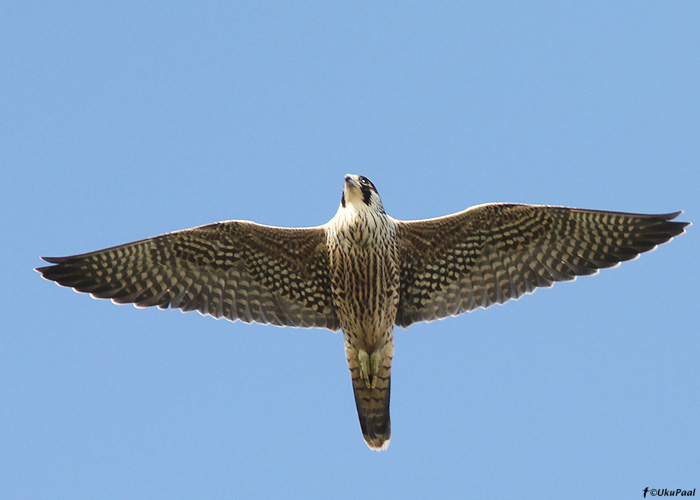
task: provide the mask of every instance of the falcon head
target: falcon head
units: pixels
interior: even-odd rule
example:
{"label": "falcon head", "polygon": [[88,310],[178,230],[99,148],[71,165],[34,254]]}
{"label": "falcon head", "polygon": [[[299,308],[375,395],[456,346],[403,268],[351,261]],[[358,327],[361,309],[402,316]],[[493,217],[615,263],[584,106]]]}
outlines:
{"label": "falcon head", "polygon": [[384,213],[382,202],[376,189],[372,182],[367,178],[363,176],[351,174],[347,174],[344,179],[345,181],[341,202],[343,208],[351,207],[357,210],[364,210],[369,209],[378,211]]}

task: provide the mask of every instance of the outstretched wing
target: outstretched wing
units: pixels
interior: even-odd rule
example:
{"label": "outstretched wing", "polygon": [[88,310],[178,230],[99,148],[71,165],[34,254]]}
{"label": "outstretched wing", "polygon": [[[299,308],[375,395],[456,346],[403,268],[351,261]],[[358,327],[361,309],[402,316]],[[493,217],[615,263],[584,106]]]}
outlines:
{"label": "outstretched wing", "polygon": [[246,221],[227,221],[175,232],[76,256],[42,259],[54,265],[36,269],[47,279],[97,298],[108,298],[117,303],[133,303],[140,307],[179,308],[185,311],[197,310],[203,314],[235,320],[301,327],[320,327],[336,330],[340,327],[332,305],[325,232],[323,228],[280,228],[261,225]]}
{"label": "outstretched wing", "polygon": [[681,233],[688,222],[670,222],[682,212],[652,215],[587,210],[562,207],[509,204],[486,204],[473,207],[462,212],[440,218],[417,221],[397,221],[402,259],[401,294],[396,324],[404,327],[414,322],[438,319],[517,298],[539,287],[549,287],[556,281],[569,281],[580,275],[595,274],[598,269],[610,267],[650,250]]}

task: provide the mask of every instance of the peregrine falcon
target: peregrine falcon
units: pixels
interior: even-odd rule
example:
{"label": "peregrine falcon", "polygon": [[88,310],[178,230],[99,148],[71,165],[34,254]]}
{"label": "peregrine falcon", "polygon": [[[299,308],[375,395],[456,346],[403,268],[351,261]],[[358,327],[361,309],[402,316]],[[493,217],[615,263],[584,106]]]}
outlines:
{"label": "peregrine falcon", "polygon": [[482,204],[448,216],[416,221],[400,221],[386,214],[375,186],[367,177],[346,174],[339,210],[327,224],[306,228],[280,228],[239,220],[209,224],[75,256],[43,258],[51,266],[37,268],[44,278],[93,296],[142,307],[177,308],[225,319],[285,326],[341,329],[363,438],[372,450],[386,450],[390,439],[389,407],[394,325],[406,327],[415,322],[439,319],[514,299],[557,281],[568,281],[634,258],[679,235],[689,223],[671,221],[682,212],[651,215],[508,203]]}

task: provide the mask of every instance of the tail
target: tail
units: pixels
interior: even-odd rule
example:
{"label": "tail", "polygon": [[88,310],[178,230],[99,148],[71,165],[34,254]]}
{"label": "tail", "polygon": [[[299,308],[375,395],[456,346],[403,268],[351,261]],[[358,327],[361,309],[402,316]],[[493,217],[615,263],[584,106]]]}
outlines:
{"label": "tail", "polygon": [[391,366],[393,358],[393,342],[389,341],[382,349],[377,349],[370,355],[363,351],[359,351],[350,346],[346,346],[346,354],[351,375],[354,395],[360,424],[364,439],[369,448],[378,451],[388,449],[391,432],[389,406],[390,402],[390,386]]}
{"label": "tail", "polygon": [[390,443],[391,428],[389,407],[390,397],[390,375],[386,375],[386,380],[378,380],[374,388],[367,388],[365,380],[354,376],[352,381],[357,411],[363,437],[369,448],[378,451],[386,450]]}

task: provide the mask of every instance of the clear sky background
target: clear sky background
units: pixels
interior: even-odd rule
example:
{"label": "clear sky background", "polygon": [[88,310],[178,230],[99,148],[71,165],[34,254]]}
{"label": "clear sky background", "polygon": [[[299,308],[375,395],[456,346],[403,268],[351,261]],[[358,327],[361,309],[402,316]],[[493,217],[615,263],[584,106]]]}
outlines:
{"label": "clear sky background", "polygon": [[360,173],[373,179],[390,214],[403,220],[439,216],[487,201],[525,202],[640,212],[687,211],[680,219],[700,222],[700,7],[697,2],[610,2],[359,3],[213,2],[24,2],[6,3],[0,22],[0,139],[3,311],[0,321],[0,496],[13,499],[298,498],[642,498],[642,488],[700,488],[700,325],[698,307],[698,227],[634,262],[494,308],[397,331],[392,390],[393,443],[386,453],[371,452],[362,441],[340,334],[217,321],[196,314],[118,306],[54,286],[33,271],[42,256],[70,255],[224,219],[247,219],[280,226],[317,226],[334,216],[346,173]]}

